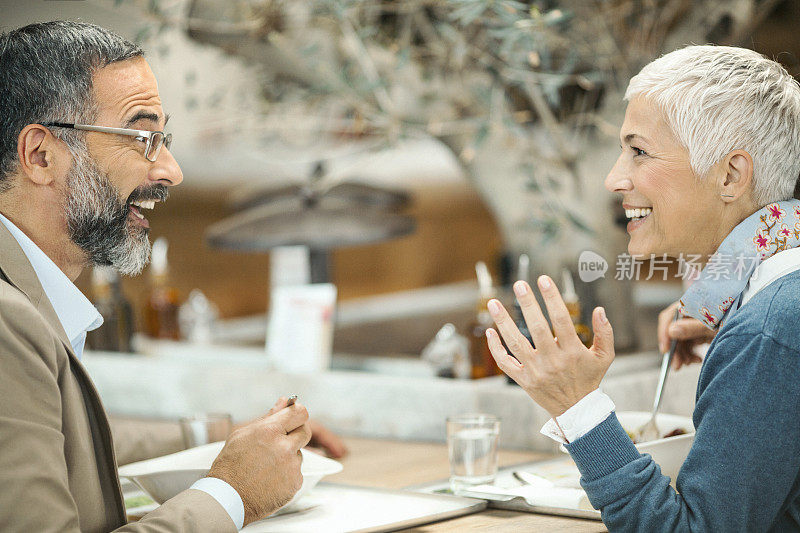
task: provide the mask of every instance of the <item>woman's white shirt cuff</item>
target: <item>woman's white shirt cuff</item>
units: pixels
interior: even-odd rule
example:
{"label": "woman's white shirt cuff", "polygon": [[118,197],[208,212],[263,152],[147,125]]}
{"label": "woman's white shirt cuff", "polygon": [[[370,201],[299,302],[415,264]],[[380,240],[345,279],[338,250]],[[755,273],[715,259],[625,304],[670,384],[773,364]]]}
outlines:
{"label": "woman's white shirt cuff", "polygon": [[544,435],[563,444],[573,442],[590,431],[606,419],[615,409],[615,403],[599,388],[584,397],[562,414],[554,419],[550,419],[539,431]]}
{"label": "woman's white shirt cuff", "polygon": [[205,492],[214,498],[227,512],[230,516],[238,530],[242,529],[244,524],[244,509],[242,499],[236,490],[226,482],[220,479],[211,477],[205,477],[195,482],[190,488]]}

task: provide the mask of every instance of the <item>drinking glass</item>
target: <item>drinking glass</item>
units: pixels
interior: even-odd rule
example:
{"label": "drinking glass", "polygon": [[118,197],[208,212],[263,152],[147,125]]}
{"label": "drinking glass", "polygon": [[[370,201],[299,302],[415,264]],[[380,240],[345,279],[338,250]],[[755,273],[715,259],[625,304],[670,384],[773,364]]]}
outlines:
{"label": "drinking glass", "polygon": [[226,413],[205,413],[183,418],[180,421],[184,444],[187,449],[205,444],[226,440],[234,428],[231,415]]}
{"label": "drinking glass", "polygon": [[451,490],[456,493],[458,489],[493,482],[497,473],[499,432],[500,428],[500,421],[497,417],[486,414],[466,414],[447,418],[447,437],[450,466],[450,480]]}

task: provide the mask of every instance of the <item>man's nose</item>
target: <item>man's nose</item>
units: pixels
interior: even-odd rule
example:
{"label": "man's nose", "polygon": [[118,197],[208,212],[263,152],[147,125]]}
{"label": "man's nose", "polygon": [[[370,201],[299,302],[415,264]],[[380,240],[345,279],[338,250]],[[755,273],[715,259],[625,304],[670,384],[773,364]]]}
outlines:
{"label": "man's nose", "polygon": [[604,185],[609,192],[625,192],[633,190],[633,183],[624,170],[624,166],[621,155],[616,162],[604,181]]}
{"label": "man's nose", "polygon": [[151,168],[149,175],[150,181],[158,182],[168,186],[174,186],[180,184],[183,180],[183,175],[179,165],[168,149],[164,146],[160,152],[156,161]]}

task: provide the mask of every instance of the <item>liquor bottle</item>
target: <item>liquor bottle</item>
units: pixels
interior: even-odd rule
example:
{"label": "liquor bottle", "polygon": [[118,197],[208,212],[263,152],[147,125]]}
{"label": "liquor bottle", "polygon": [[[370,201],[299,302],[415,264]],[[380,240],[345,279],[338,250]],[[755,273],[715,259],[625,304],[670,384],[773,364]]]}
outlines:
{"label": "liquor bottle", "polygon": [[593,341],[591,329],[583,322],[581,316],[582,312],[580,302],[575,290],[572,276],[569,270],[563,269],[562,274],[563,293],[562,297],[566,306],[575,328],[576,333],[581,341],[585,346],[590,347]]}
{"label": "liquor bottle", "polygon": [[117,271],[110,267],[95,266],[92,273],[92,289],[95,307],[104,319],[103,325],[96,329],[87,333],[87,344],[91,349],[106,351],[130,352],[133,332],[133,313],[131,305],[122,292],[120,280]]}
{"label": "liquor bottle", "polygon": [[468,336],[470,345],[471,379],[478,379],[503,373],[496,364],[490,352],[485,334],[487,329],[494,324],[488,309],[488,302],[495,296],[495,292],[491,276],[485,263],[481,261],[475,264],[479,288],[479,298],[477,303],[475,320],[468,327]]}
{"label": "liquor bottle", "polygon": [[169,284],[169,277],[167,256],[168,244],[165,238],[161,237],[154,241],[150,269],[150,289],[146,299],[144,311],[145,333],[152,338],[179,340],[181,337],[178,316],[180,302],[178,290]]}

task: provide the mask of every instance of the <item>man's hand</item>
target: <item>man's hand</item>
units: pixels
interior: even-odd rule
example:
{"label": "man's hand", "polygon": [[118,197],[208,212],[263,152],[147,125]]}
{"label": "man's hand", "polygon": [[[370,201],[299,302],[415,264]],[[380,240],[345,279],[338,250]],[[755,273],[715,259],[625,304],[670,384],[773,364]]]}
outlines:
{"label": "man's hand", "polygon": [[209,476],[221,479],[233,487],[242,499],[245,512],[244,525],[266,517],[288,502],[301,487],[303,479],[300,469],[302,461],[300,449],[310,441],[311,433],[308,423],[308,411],[299,403],[286,407],[286,398],[281,398],[266,416],[238,428],[231,434],[209,471]]}
{"label": "man's hand", "polygon": [[516,382],[541,406],[548,411],[553,418],[559,416],[585,396],[596,389],[614,358],[613,330],[602,307],[596,308],[593,313],[594,345],[588,349],[581,343],[560,293],[551,279],[544,275],[537,280],[555,332],[554,337],[530,287],[525,281],[519,281],[514,284],[514,291],[520,304],[524,318],[536,347],[535,350],[520,332],[507,312],[497,300],[490,300],[489,310],[512,355],[507,353],[494,329],[487,329],[488,343],[492,354],[499,367]]}
{"label": "man's hand", "polygon": [[321,452],[329,457],[338,459],[343,457],[349,452],[341,438],[320,423],[314,420],[309,420],[309,424],[312,434],[309,444],[309,449]]}
{"label": "man's hand", "polygon": [[[340,437],[319,422],[309,418],[307,423],[311,431],[311,439],[308,445],[308,449],[317,453],[336,459],[342,458],[349,453],[348,449]],[[286,398],[281,398],[278,402],[268,413],[269,415],[282,408],[285,407]],[[245,427],[247,423],[235,426],[235,428]]]}
{"label": "man's hand", "polygon": [[672,340],[678,339],[672,363],[672,367],[675,371],[683,366],[702,361],[702,358],[695,353],[695,347],[702,344],[711,342],[716,334],[716,330],[711,330],[700,321],[693,318],[683,318],[673,321],[680,302],[676,302],[660,312],[658,320],[658,334],[659,350],[663,353],[667,351]]}

